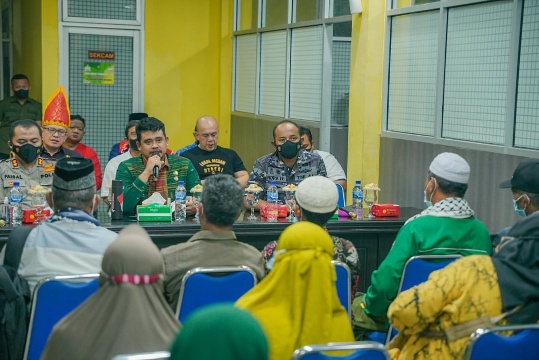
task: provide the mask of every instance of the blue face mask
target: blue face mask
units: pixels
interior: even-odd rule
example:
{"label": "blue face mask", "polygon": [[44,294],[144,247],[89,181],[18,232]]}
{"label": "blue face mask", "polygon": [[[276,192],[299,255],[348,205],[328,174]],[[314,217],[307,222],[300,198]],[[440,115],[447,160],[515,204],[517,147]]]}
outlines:
{"label": "blue face mask", "polygon": [[513,201],[514,210],[519,216],[526,217],[525,208],[526,210],[527,205],[523,208],[525,209],[520,209],[518,206],[518,201],[526,194],[523,194],[515,200],[514,198]]}
{"label": "blue face mask", "polygon": [[429,200],[427,200],[426,191],[426,189],[428,185],[433,179],[432,177],[427,184],[427,185],[424,190],[424,205],[425,203],[426,207],[430,207],[433,205],[432,202],[432,197],[436,189],[436,180],[435,182],[435,186],[432,192]]}

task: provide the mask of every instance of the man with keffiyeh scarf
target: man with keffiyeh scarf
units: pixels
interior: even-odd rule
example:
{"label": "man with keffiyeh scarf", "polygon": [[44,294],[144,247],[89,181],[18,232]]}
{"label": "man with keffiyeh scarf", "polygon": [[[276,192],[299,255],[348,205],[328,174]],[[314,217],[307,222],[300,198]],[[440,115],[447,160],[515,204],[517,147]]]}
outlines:
{"label": "man with keffiyeh scarf", "polygon": [[429,167],[425,184],[424,199],[427,209],[408,220],[399,232],[390,251],[377,270],[372,273],[370,286],[364,295],[356,297],[352,306],[354,317],[354,327],[357,339],[361,339],[367,330],[386,331],[388,326],[386,313],[390,304],[396,296],[405,264],[409,258],[418,255],[435,255],[458,254],[465,256],[470,255],[491,255],[492,248],[487,228],[474,216],[474,212],[463,197],[467,189],[470,172],[469,164],[459,155],[452,153],[441,153],[433,160]]}

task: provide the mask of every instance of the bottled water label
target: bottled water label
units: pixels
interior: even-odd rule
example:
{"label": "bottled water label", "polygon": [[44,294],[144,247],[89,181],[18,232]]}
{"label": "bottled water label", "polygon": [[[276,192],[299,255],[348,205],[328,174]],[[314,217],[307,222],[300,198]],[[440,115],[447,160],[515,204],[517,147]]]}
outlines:
{"label": "bottled water label", "polygon": [[10,194],[10,203],[22,203],[23,201],[23,195],[21,194],[12,194],[14,193]]}

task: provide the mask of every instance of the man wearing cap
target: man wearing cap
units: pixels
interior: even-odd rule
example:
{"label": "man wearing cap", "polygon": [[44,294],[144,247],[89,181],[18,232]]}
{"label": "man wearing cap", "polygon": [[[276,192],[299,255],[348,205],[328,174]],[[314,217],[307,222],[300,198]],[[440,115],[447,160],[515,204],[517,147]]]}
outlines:
{"label": "man wearing cap", "polygon": [[[276,125],[273,130],[273,141],[271,142],[276,151],[257,159],[249,176],[248,184],[255,184],[264,189],[260,194],[260,199],[256,207],[258,209],[262,208],[266,206],[267,190],[271,181],[275,181],[279,194],[279,202],[284,203],[285,192],[281,189],[289,184],[297,185],[303,180],[314,175],[327,176],[326,168],[320,155],[303,150],[301,147],[299,126],[291,120],[283,120]],[[248,201],[244,201],[244,206],[249,209]]]}
{"label": "man wearing cap", "polygon": [[[294,210],[296,217],[300,221],[308,221],[317,224],[325,229],[328,221],[334,214],[337,208],[338,192],[334,182],[326,177],[318,176],[313,176],[302,181],[298,186],[295,194],[296,204]],[[335,236],[331,236],[334,244],[334,252],[333,259],[347,264],[351,271],[351,294],[353,299],[358,290],[360,266],[358,254],[354,245],[351,241]],[[273,241],[264,247],[263,256],[265,256],[265,262],[268,269],[272,269],[277,241]]]}
{"label": "man wearing cap", "polygon": [[32,291],[38,281],[46,276],[92,273],[98,273],[101,268],[102,255],[110,243],[116,239],[117,234],[103,227],[91,214],[98,205],[100,199],[96,194],[95,178],[93,164],[91,160],[83,158],[64,158],[57,161],[54,171],[52,185],[52,192],[47,193],[47,200],[55,213],[44,222],[35,227],[29,234],[23,250],[18,271],[19,275],[27,280]]}
{"label": "man wearing cap", "polygon": [[125,129],[125,139],[127,139],[129,144],[128,151],[115,157],[108,162],[104,171],[103,184],[100,191],[102,200],[108,205],[110,205],[109,197],[113,179],[115,179],[117,170],[120,163],[134,157],[140,156],[140,152],[137,145],[137,138],[136,127],[140,121],[138,120],[130,120]]}
{"label": "man wearing cap", "polygon": [[377,270],[372,273],[370,285],[365,295],[355,298],[352,307],[356,338],[361,339],[365,331],[372,330],[383,331],[387,330],[387,311],[390,304],[396,296],[405,264],[408,259],[416,255],[445,255],[449,254],[472,255],[491,255],[492,248],[488,231],[484,224],[474,217],[474,212],[463,198],[468,186],[470,167],[462,157],[453,153],[440,153],[430,164],[425,183],[424,198],[427,209],[408,220],[400,230],[390,251]]}
{"label": "man wearing cap", "polygon": [[[502,182],[499,188],[511,188],[513,199],[513,207],[515,212],[519,215],[525,217],[529,216],[535,213],[539,210],[539,160],[535,159],[531,159],[520,162],[514,171],[512,178]],[[497,246],[501,238],[508,233],[511,227],[506,227],[495,234],[491,235],[493,246]]]}
{"label": "man wearing cap", "polygon": [[9,193],[13,187],[15,182],[18,182],[23,194],[23,209],[30,208],[32,199],[28,192],[31,186],[41,186],[45,190],[51,189],[54,167],[54,161],[40,157],[42,149],[41,128],[34,120],[27,119],[14,122],[9,129],[8,134],[9,139],[8,144],[13,156],[12,158],[0,161],[0,177],[1,181],[0,192],[0,200],[2,203],[5,197],[9,197]]}
{"label": "man wearing cap", "polygon": [[0,102],[0,159],[9,158],[8,133],[12,123],[18,120],[29,119],[37,122],[41,122],[42,112],[42,107],[41,103],[29,97],[31,88],[29,80],[27,76],[23,74],[15,74],[11,80],[12,96],[6,98]]}
{"label": "man wearing cap", "polygon": [[[119,164],[115,179],[123,181],[123,214],[135,214],[137,205],[141,204],[143,200],[158,192],[163,199],[173,199],[178,181],[183,180],[189,196],[187,200],[191,199],[191,189],[200,184],[200,180],[192,163],[186,158],[166,154],[169,139],[165,131],[165,125],[158,119],[151,117],[142,119],[136,128],[137,136],[137,145],[141,152],[141,156],[129,159]],[[196,210],[192,203],[188,202],[186,209],[188,215],[194,215]]]}
{"label": "man wearing cap", "polygon": [[161,250],[165,263],[165,295],[174,312],[176,311],[182,280],[187,271],[193,268],[203,266],[211,266],[244,265],[249,266],[256,274],[259,280],[266,276],[261,252],[251,245],[238,241],[232,227],[241,212],[244,190],[231,175],[217,174],[208,178],[205,183],[200,206],[200,224],[201,230],[195,234],[186,242],[171,246]]}
{"label": "man wearing cap", "polygon": [[53,159],[57,160],[66,157],[83,157],[78,153],[62,146],[67,138],[67,132],[70,126],[70,116],[68,102],[64,89],[61,85],[47,103],[41,124],[42,128],[43,148],[42,157],[49,159]]}

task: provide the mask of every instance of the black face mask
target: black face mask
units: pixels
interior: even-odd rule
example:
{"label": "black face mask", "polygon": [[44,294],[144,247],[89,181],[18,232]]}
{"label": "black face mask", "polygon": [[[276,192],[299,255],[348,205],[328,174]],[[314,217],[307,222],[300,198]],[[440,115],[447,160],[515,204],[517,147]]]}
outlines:
{"label": "black face mask", "polygon": [[134,150],[137,151],[139,150],[137,144],[137,140],[135,139],[129,139],[129,147]]}
{"label": "black face mask", "polygon": [[16,90],[14,93],[15,96],[20,99],[27,99],[29,94],[29,90],[23,89],[18,89],[20,90]]}
{"label": "black face mask", "polygon": [[41,147],[37,147],[31,144],[26,144],[22,146],[18,146],[14,145],[12,147],[13,152],[18,156],[19,156],[22,161],[26,163],[30,163],[36,159],[39,155],[41,152]]}
{"label": "black face mask", "polygon": [[283,157],[287,159],[291,159],[295,157],[298,153],[301,148],[301,144],[298,140],[298,142],[293,142],[289,140],[287,140],[284,144],[277,146],[277,150]]}

